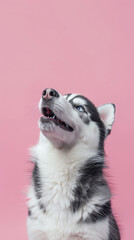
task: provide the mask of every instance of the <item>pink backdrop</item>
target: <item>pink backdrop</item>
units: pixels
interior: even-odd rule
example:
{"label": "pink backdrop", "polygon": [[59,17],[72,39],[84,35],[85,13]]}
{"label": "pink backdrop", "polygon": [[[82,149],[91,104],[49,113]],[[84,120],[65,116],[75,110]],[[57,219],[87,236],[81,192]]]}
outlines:
{"label": "pink backdrop", "polygon": [[107,102],[113,102],[117,105],[116,120],[111,135],[107,140],[106,146],[107,160],[109,167],[110,180],[112,183],[114,196],[113,201],[114,212],[117,216],[119,221],[122,233],[122,240],[134,240],[133,228],[134,204],[134,160],[133,162],[134,150],[133,138],[134,134],[134,109],[133,105],[134,83],[134,1],[128,0],[99,1],[84,0],[69,0],[65,1],[59,0],[1,0],[0,5],[0,93],[1,100],[0,105],[1,118],[0,131],[1,135],[0,140],[1,161],[0,166],[0,238],[5,240],[14,239],[27,240],[26,227],[26,219],[27,211],[25,199],[25,193],[29,179],[29,170],[31,166],[28,162],[29,158],[28,153],[28,148],[37,142],[39,131],[37,125],[37,121],[39,117],[37,106],[42,90],[47,87],[53,87],[62,93],[75,92],[81,93],[93,101],[97,106]]}

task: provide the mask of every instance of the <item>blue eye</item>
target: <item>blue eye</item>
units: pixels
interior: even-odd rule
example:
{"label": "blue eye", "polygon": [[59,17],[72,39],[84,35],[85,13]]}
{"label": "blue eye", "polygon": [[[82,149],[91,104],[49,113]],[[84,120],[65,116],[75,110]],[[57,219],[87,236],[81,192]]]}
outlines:
{"label": "blue eye", "polygon": [[84,112],[85,111],[83,107],[84,106],[77,106],[76,109],[81,112]]}

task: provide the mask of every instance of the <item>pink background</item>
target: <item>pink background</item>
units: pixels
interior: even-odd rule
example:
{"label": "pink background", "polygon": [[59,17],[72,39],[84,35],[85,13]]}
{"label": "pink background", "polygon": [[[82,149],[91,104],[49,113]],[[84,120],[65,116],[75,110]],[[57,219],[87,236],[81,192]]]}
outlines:
{"label": "pink background", "polygon": [[27,211],[25,197],[25,192],[27,188],[29,180],[31,165],[28,161],[29,157],[28,148],[37,142],[39,131],[37,126],[37,122],[39,115],[37,106],[43,89],[47,87],[52,87],[63,93],[73,92],[77,93],[81,93],[93,101],[97,106],[107,102],[114,102],[117,108],[116,115],[116,120],[110,137],[108,137],[106,145],[107,161],[110,168],[109,170],[110,180],[114,194],[113,201],[114,212],[118,218],[122,234],[122,240],[134,240],[134,222],[133,218],[134,214],[134,163],[133,159],[134,153],[134,108],[133,104],[134,86],[134,0],[114,0],[110,1],[104,0],[100,1],[92,0],[69,0],[65,1],[61,0],[0,0],[0,95],[1,99],[0,104],[1,120],[0,129],[0,149],[1,153],[0,172],[0,238],[5,240],[14,239],[27,240],[26,227],[26,219]]}

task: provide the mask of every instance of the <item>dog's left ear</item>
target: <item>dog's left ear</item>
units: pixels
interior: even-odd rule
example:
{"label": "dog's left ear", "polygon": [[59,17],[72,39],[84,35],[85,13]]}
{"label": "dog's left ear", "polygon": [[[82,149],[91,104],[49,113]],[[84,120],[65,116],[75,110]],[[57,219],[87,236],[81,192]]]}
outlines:
{"label": "dog's left ear", "polygon": [[110,134],[112,128],[113,122],[114,124],[115,114],[115,109],[116,109],[114,104],[110,103],[109,104],[105,104],[97,108],[98,111],[101,119],[105,126],[106,130],[106,136]]}

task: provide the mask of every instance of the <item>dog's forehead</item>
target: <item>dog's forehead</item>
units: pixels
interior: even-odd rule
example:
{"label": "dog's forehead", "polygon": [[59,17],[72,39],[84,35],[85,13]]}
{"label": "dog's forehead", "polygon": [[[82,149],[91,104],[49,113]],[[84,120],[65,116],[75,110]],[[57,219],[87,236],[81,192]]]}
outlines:
{"label": "dog's forehead", "polygon": [[74,104],[83,105],[87,104],[88,99],[87,101],[86,98],[84,96],[77,94],[67,94],[65,95],[64,95],[66,99],[67,100],[72,103]]}
{"label": "dog's forehead", "polygon": [[78,94],[68,93],[70,94],[66,94],[63,96],[67,99],[66,100],[70,101],[71,100],[75,97],[79,95]]}
{"label": "dog's forehead", "polygon": [[66,100],[75,105],[86,105],[86,106],[90,105],[91,102],[89,101],[90,100],[85,97],[79,94],[67,94],[63,96],[67,99]]}
{"label": "dog's forehead", "polygon": [[98,111],[97,113],[97,109],[96,107],[89,99],[82,95],[76,94],[67,94],[63,97],[65,97],[67,101],[69,101],[72,105],[79,106],[85,106],[87,111],[93,116],[94,119],[95,117],[96,121],[98,121],[96,120],[100,121]]}

